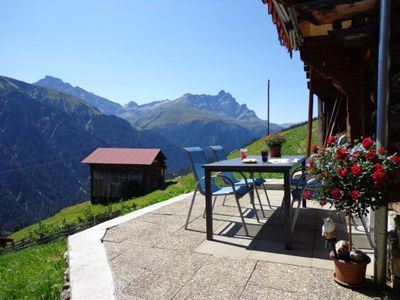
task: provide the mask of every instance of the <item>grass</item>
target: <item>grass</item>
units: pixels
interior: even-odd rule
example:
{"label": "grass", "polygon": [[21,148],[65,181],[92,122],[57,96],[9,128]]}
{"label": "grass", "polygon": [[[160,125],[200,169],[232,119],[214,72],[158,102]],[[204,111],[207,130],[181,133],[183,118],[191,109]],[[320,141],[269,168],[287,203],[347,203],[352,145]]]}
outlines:
{"label": "grass", "polygon": [[[0,299],[58,299],[63,281],[63,273],[66,265],[63,259],[63,254],[67,249],[66,239],[60,239],[47,244],[35,246],[16,252],[0,256]],[[169,181],[164,188],[152,192],[146,195],[121,202],[112,204],[112,211],[120,211],[124,214],[171,198],[193,190],[195,185],[193,175],[189,174],[178,179]],[[56,227],[66,222],[72,224],[80,222],[85,219],[85,215],[89,212],[93,214],[103,213],[111,208],[103,205],[93,205],[87,201],[64,209],[58,213],[40,222],[22,229],[10,236],[16,241],[29,236],[41,227]],[[306,150],[306,125],[284,132],[287,140],[282,149],[283,154],[304,154]],[[261,149],[265,149],[265,143],[260,139],[246,146],[250,154],[260,154]],[[313,127],[314,144],[317,126],[315,121]],[[239,150],[229,155],[230,158],[239,156]],[[269,174],[269,176],[277,176]]]}
{"label": "grass", "polygon": [[[177,180],[167,181],[165,188],[156,190],[146,195],[128,200],[115,203],[112,204],[112,210],[115,211],[120,210],[123,214],[138,209],[166,200],[181,194],[193,191],[195,183],[192,175],[186,175]],[[67,222],[71,224],[80,222],[80,220],[85,219],[85,214],[89,211],[93,214],[102,213],[110,209],[110,207],[106,205],[94,205],[89,202],[91,201],[87,201],[64,209],[58,213],[40,222],[42,227],[55,227],[59,226],[65,222]],[[40,225],[37,223],[19,230],[10,236],[16,241],[29,236],[31,232],[38,230]]]}
{"label": "grass", "polygon": [[[282,146],[282,155],[305,155],[306,151],[307,135],[307,125],[303,125],[298,127],[282,132],[286,138],[286,142]],[[249,155],[260,155],[262,149],[268,149],[263,139],[259,139],[250,144],[242,147],[247,149]],[[318,126],[317,121],[314,121],[312,131],[312,144],[317,144],[317,134]],[[263,175],[264,178],[283,178],[283,175],[279,173],[268,173]],[[228,155],[228,158],[240,157],[240,151],[239,149]]]}
{"label": "grass", "polygon": [[[287,141],[283,144],[282,149],[282,155],[303,155],[306,153],[307,131],[307,125],[303,125],[292,129],[282,132],[285,137],[286,137]],[[248,155],[260,155],[262,149],[266,149],[266,145],[262,138],[252,143],[241,148],[248,148]],[[318,131],[317,121],[313,121],[312,138],[312,144],[317,144],[317,129]],[[227,156],[230,158],[241,156],[240,155],[239,149]]]}
{"label": "grass", "polygon": [[[63,253],[67,250],[67,243],[65,238],[43,245],[34,246],[17,252],[7,254],[0,256],[0,299],[58,299],[63,281],[63,273],[66,267],[63,257]],[[125,213],[151,205],[190,191],[194,190],[194,180],[192,175],[186,175],[175,181],[168,181],[165,188],[154,191],[144,196],[118,203],[113,204],[113,210],[120,210]],[[85,211],[90,210],[94,213],[101,213],[108,209],[108,206],[90,204],[90,200],[71,207],[66,208],[49,218],[41,221],[41,226],[48,227],[54,227],[58,226],[64,222],[75,223],[79,222],[79,218],[84,218]],[[27,227],[13,234],[11,237],[18,240],[29,236],[31,232],[39,229],[39,223]]]}
{"label": "grass", "polygon": [[0,256],[0,299],[59,299],[61,288],[63,281],[63,275],[66,265],[63,255],[66,250],[66,239],[59,239],[47,244],[34,246],[14,253]]}

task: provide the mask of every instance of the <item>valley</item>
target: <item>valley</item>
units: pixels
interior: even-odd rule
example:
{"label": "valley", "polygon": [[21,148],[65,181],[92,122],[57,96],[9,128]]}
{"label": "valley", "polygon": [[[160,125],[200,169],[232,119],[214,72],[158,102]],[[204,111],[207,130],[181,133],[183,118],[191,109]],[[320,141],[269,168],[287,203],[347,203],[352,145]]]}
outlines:
{"label": "valley", "polygon": [[[187,172],[188,166],[181,150],[182,146],[196,146],[221,145],[229,152],[258,138],[265,134],[266,122],[258,118],[254,111],[248,109],[245,104],[240,105],[230,94],[223,91],[214,96],[186,94],[174,100],[157,101],[141,105],[131,102],[124,106],[53,77],[48,76],[33,84],[6,77],[0,77],[0,191],[2,195],[0,203],[4,209],[0,211],[0,231],[9,231],[31,224],[51,215],[63,208],[80,202],[88,198],[89,189],[88,184],[89,173],[87,166],[81,164],[81,160],[98,147],[126,147],[161,148],[167,157],[167,177],[172,177]],[[272,131],[279,131],[281,127],[271,123]]]}

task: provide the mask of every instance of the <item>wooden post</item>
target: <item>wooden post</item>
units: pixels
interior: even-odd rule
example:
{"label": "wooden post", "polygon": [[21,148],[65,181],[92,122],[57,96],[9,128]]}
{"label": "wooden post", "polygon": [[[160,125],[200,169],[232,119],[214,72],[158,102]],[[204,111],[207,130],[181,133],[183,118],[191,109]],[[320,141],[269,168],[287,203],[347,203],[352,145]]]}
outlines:
{"label": "wooden post", "polygon": [[347,101],[346,106],[347,114],[346,121],[347,133],[350,139],[351,140],[358,139],[363,136],[364,136],[365,132],[365,125],[363,115],[364,117],[364,105],[363,90],[359,88],[353,88],[352,92],[347,95]]}
{"label": "wooden post", "polygon": [[322,98],[320,97],[318,97],[318,143],[320,147],[324,146],[324,143],[326,135],[325,123],[324,108],[324,102]]}
{"label": "wooden post", "polygon": [[[309,87],[309,98],[308,117],[308,125],[307,144],[307,149],[306,153],[307,157],[309,157],[311,152],[311,145],[312,133],[312,129],[313,109],[313,99],[312,80],[312,76],[310,76]],[[312,72],[310,69],[310,73]]]}

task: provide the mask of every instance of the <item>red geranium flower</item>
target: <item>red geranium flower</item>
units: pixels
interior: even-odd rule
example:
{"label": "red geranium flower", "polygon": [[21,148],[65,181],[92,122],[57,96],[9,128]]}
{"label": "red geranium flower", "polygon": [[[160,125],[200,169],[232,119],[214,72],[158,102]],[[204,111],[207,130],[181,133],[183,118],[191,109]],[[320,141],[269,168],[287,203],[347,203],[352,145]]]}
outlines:
{"label": "red geranium flower", "polygon": [[352,199],[355,200],[359,198],[361,194],[361,192],[357,190],[353,190],[351,193]]}
{"label": "red geranium flower", "polygon": [[310,191],[306,190],[305,192],[304,190],[304,198],[308,200],[309,198],[310,200]]}
{"label": "red geranium flower", "polygon": [[330,145],[334,143],[336,139],[336,135],[332,135],[334,136],[330,136],[327,141],[327,144]]}
{"label": "red geranium flower", "polygon": [[374,143],[372,139],[370,138],[365,138],[362,140],[362,144],[365,149],[369,149],[373,144]]}
{"label": "red geranium flower", "polygon": [[334,188],[331,192],[332,197],[336,200],[340,199],[342,195],[342,191],[336,188]]}
{"label": "red geranium flower", "polygon": [[367,152],[365,156],[367,157],[366,158],[372,161],[376,159],[376,155],[375,152],[371,151]]}
{"label": "red geranium flower", "polygon": [[312,152],[316,154],[318,153],[318,149],[316,144],[313,144],[311,148]]}
{"label": "red geranium flower", "polygon": [[345,168],[341,168],[339,171],[339,175],[343,177],[345,177],[347,174],[347,169]]}
{"label": "red geranium flower", "polygon": [[[317,149],[319,154],[313,154],[312,170],[309,172],[314,175],[321,187],[316,195],[310,188],[310,199],[318,199],[318,204],[323,205],[327,203],[332,205],[335,209],[347,211],[359,216],[386,204],[394,199],[394,195],[400,195],[400,148],[393,151],[376,145],[374,138],[367,138],[355,141],[353,145],[348,138],[344,143],[338,143],[339,135],[330,137],[329,144],[324,152],[324,148]],[[303,197],[308,197],[307,192]]]}
{"label": "red geranium flower", "polygon": [[314,160],[313,159],[309,159],[308,163],[309,161],[308,170],[310,170],[310,172],[313,168],[314,164]]}
{"label": "red geranium flower", "polygon": [[396,155],[395,155],[390,158],[392,162],[396,164],[400,163],[400,156]]}
{"label": "red geranium flower", "polygon": [[385,181],[387,176],[386,173],[381,170],[377,170],[373,173],[372,177],[376,188],[380,189],[384,187],[385,185]]}
{"label": "red geranium flower", "polygon": [[346,159],[348,154],[347,155],[347,150],[345,148],[341,147],[336,151],[336,157],[339,159]]}
{"label": "red geranium flower", "polygon": [[361,174],[362,168],[362,167],[358,165],[354,165],[351,167],[351,171],[353,175],[357,176]]}

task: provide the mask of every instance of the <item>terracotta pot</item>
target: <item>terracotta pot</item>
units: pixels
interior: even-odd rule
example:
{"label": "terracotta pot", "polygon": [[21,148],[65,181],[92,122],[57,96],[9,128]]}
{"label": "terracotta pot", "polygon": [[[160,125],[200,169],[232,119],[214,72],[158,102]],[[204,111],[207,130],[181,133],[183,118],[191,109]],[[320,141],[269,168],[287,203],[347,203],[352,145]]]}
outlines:
{"label": "terracotta pot", "polygon": [[335,264],[335,271],[334,276],[336,282],[344,286],[352,288],[361,287],[365,285],[367,281],[365,276],[366,272],[366,267],[371,261],[369,257],[367,257],[366,261],[361,263],[356,263],[351,261],[347,261],[335,258],[333,251],[330,254],[330,256],[333,260]]}
{"label": "terracotta pot", "polygon": [[281,157],[281,145],[276,145],[274,146],[269,146],[270,157]]}

